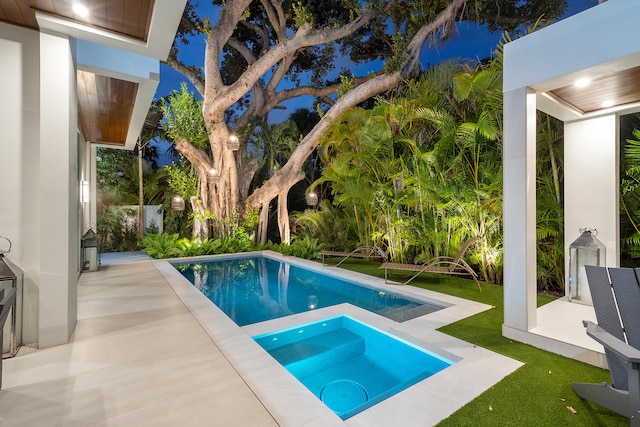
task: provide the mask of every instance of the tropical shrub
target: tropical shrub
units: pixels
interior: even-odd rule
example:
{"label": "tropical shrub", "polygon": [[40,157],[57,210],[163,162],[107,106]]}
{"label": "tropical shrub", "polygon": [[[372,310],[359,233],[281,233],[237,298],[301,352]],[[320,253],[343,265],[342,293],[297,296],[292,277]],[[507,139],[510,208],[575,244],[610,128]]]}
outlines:
{"label": "tropical shrub", "polygon": [[279,252],[283,254],[309,259],[317,259],[320,255],[320,246],[317,240],[309,237],[299,238],[294,238],[291,245],[269,243],[265,245],[258,245],[253,243],[253,237],[242,230],[236,230],[234,234],[228,238],[220,239],[181,238],[176,234],[147,234],[141,238],[141,249],[150,256],[157,259],[186,257],[246,252],[267,249]]}
{"label": "tropical shrub", "polygon": [[106,209],[97,219],[97,231],[99,238],[99,251],[103,253],[112,252],[134,251],[139,249],[137,231],[137,221],[129,221],[130,218],[136,218],[136,212],[130,209]]}

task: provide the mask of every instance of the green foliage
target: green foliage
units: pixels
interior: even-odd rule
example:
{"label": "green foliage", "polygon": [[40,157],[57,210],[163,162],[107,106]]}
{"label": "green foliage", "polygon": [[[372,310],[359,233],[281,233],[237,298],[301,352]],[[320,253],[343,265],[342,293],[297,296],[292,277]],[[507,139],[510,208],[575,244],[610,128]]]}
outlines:
{"label": "green foliage", "polygon": [[317,239],[312,238],[308,236],[302,238],[298,237],[293,238],[290,245],[281,244],[268,246],[269,249],[280,252],[285,255],[288,255],[306,259],[317,259],[320,257],[321,247]]}
{"label": "green foliage", "polygon": [[[309,228],[315,227],[317,235],[322,236],[337,225],[348,230],[344,238],[322,241],[330,247],[338,242],[342,247],[354,237],[358,245],[376,245],[384,248],[392,260],[399,262],[419,262],[435,256],[454,255],[462,242],[470,237],[480,236],[483,242],[474,248],[470,261],[479,267],[487,280],[495,280],[501,268],[501,194],[502,190],[500,148],[501,98],[501,74],[492,68],[474,70],[447,64],[427,74],[423,80],[409,83],[403,95],[387,101],[378,99],[373,110],[351,109],[328,130],[320,148],[320,154],[325,162],[322,177],[313,184],[331,183],[333,195],[333,208],[321,204],[320,213],[306,213],[297,218]],[[336,209],[343,213],[335,215]]]}
{"label": "green foliage", "polygon": [[313,12],[303,5],[304,4],[300,1],[292,4],[292,8],[294,16],[295,29],[302,28],[305,24],[309,24],[312,27],[314,27],[315,18]]}
{"label": "green foliage", "polygon": [[[627,139],[623,149],[623,155],[621,163],[621,176],[620,193],[621,217],[620,222],[621,244],[621,265],[631,267],[636,267],[640,266],[640,127],[635,127],[631,132],[631,137]],[[625,118],[626,121],[630,121],[634,126],[639,126],[638,121],[640,120],[638,116]]]}
{"label": "green foliage", "polygon": [[162,234],[147,234],[141,238],[140,245],[143,251],[150,256],[157,259],[169,258],[181,256],[177,243],[179,239],[178,234],[172,234],[164,233]]}
{"label": "green foliage", "polygon": [[121,252],[138,250],[137,222],[127,223],[126,217],[132,217],[137,218],[135,211],[130,209],[108,209],[98,217],[97,230],[99,237],[99,251],[103,253],[114,252]]}
{"label": "green foliage", "polygon": [[338,91],[338,95],[339,97],[343,95],[351,90],[356,87],[355,80],[353,76],[340,75],[340,80],[341,84],[340,87]]}
{"label": "green foliage", "polygon": [[190,197],[197,194],[197,186],[196,175],[193,170],[193,167],[187,161],[182,161],[178,163],[172,163],[164,167],[165,170],[168,176],[168,184],[173,193],[181,196],[185,200],[189,200]]}
{"label": "green foliage", "polygon": [[188,91],[186,83],[182,83],[180,91],[174,91],[166,100],[161,107],[164,116],[161,125],[167,136],[174,142],[185,139],[196,147],[203,149],[208,148],[208,134],[206,129],[202,112],[202,101],[195,98],[194,94]]}
{"label": "green foliage", "polygon": [[294,238],[291,245],[268,243],[265,247],[254,244],[252,236],[247,233],[243,227],[237,227],[229,238],[221,239],[180,238],[178,234],[148,234],[142,237],[140,244],[142,250],[150,256],[157,259],[186,257],[245,252],[268,249],[288,255],[309,259],[318,259],[321,248],[317,240],[309,237],[299,238]]}

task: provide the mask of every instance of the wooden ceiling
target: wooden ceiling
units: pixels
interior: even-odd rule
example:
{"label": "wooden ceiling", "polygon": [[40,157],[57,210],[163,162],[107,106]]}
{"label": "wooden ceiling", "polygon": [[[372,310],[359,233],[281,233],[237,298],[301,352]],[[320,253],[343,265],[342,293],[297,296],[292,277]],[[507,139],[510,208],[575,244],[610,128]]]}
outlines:
{"label": "wooden ceiling", "polygon": [[[74,13],[71,0],[0,0],[0,21],[36,30],[40,29],[36,17],[36,11],[48,14],[57,18],[108,31],[118,35],[145,42],[147,41],[155,0],[84,0],[84,5],[90,10],[86,19]],[[84,71],[78,71],[77,76],[78,108],[78,124],[86,140],[96,143],[125,146],[127,135],[138,88],[138,84]]]}
{"label": "wooden ceiling", "polygon": [[571,106],[579,112],[583,114],[599,110],[607,107],[603,107],[603,102],[608,101],[612,103],[609,107],[618,106],[634,103],[640,101],[640,67],[635,67],[617,72],[613,74],[594,79],[588,86],[580,88],[573,85],[562,87],[548,92],[555,98]]}
{"label": "wooden ceiling", "polygon": [[89,9],[89,14],[85,19],[72,11],[72,1],[68,0],[0,0],[0,20],[28,28],[39,29],[35,16],[36,11],[44,12],[59,18],[80,23],[137,39],[146,41],[155,0],[88,0],[80,1]]}

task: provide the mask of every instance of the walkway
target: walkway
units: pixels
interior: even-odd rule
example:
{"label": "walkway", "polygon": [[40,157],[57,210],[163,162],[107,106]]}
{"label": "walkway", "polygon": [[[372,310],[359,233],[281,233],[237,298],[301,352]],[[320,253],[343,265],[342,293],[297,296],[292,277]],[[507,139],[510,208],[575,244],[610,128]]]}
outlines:
{"label": "walkway", "polygon": [[0,426],[204,426],[276,426],[276,422],[150,262],[134,264],[103,266],[100,271],[83,274],[78,287],[78,323],[70,344],[30,352],[3,362],[3,387],[0,393]]}

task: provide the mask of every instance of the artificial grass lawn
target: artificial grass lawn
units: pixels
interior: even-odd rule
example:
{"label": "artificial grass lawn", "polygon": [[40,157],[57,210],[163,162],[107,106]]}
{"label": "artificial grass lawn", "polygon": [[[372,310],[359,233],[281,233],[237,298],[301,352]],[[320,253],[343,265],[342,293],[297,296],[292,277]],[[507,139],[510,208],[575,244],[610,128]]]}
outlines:
{"label": "artificial grass lawn", "polygon": [[[570,359],[503,337],[501,331],[503,320],[503,287],[482,282],[481,294],[473,281],[464,279],[438,275],[423,274],[412,281],[411,285],[487,304],[495,308],[438,329],[444,333],[523,362],[523,366],[440,423],[442,427],[459,426],[629,426],[629,420],[590,402],[580,399],[571,388],[571,382],[586,382],[591,383],[610,382],[609,371]],[[379,267],[379,263],[356,260],[347,260],[340,267],[383,278],[384,272]],[[538,307],[553,300],[550,296],[538,295]],[[400,282],[407,275],[397,274],[391,278]],[[573,408],[574,414],[568,407]]]}

